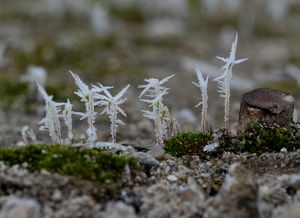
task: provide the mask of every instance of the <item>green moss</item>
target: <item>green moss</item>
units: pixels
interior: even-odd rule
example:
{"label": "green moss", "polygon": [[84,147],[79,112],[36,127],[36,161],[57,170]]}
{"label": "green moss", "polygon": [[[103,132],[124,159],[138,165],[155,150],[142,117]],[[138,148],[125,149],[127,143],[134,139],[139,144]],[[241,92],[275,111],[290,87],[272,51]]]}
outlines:
{"label": "green moss", "polygon": [[7,78],[3,76],[0,76],[0,97],[1,99],[0,103],[3,109],[9,109],[14,102],[16,102],[22,98],[26,94],[28,87],[29,86],[25,83],[17,81],[19,80]]}
{"label": "green moss", "polygon": [[183,132],[185,133],[181,133],[176,136],[172,137],[169,139],[165,140],[164,145],[164,147],[165,151],[173,156],[180,157],[186,155],[195,155],[203,153],[203,148],[207,143],[209,141],[213,139],[212,135],[207,133],[193,132]]}
{"label": "green moss", "polygon": [[270,152],[278,152],[284,147],[289,151],[293,151],[300,148],[300,133],[293,133],[284,129],[280,128],[271,127],[267,127],[256,124],[258,125],[253,125],[248,128],[242,136],[237,139],[233,140],[232,141],[227,150],[235,153],[244,152],[255,153],[259,155],[263,153]]}
{"label": "green moss", "polygon": [[192,13],[193,12],[197,13],[201,12],[202,6],[202,1],[200,0],[189,0],[187,1],[189,9]]}
{"label": "green moss", "polygon": [[58,82],[57,83],[53,83],[46,85],[46,90],[48,94],[54,96],[54,100],[60,102],[65,102],[68,98],[72,102],[78,101],[78,99],[73,93],[76,88],[75,86],[75,88],[70,84],[71,85],[66,85],[66,83]]}
{"label": "green moss", "polygon": [[28,169],[31,171],[39,171],[43,169],[53,173],[58,173],[62,175],[74,176],[80,179],[95,181],[103,181],[107,179],[117,181],[122,174],[126,165],[128,165],[131,169],[138,169],[138,166],[135,160],[130,157],[110,154],[100,149],[95,148],[93,149],[84,149],[86,148],[78,149],[70,146],[50,145],[32,145],[20,148],[0,148],[0,160],[11,166],[17,164],[28,163]]}
{"label": "green moss", "polygon": [[212,156],[219,156],[226,152],[231,152],[236,154],[245,152],[254,153],[258,155],[269,152],[280,152],[281,148],[286,148],[288,152],[300,149],[300,133],[296,131],[292,132],[285,129],[273,127],[267,127],[262,124],[256,124],[248,127],[244,134],[240,137],[224,135],[217,140],[221,144],[214,152],[203,152],[203,148],[207,143],[213,139],[211,134],[196,132],[189,132],[181,133],[165,141],[164,149],[168,153],[176,157],[180,157],[186,155],[198,155],[203,158],[207,158],[207,155]]}
{"label": "green moss", "polygon": [[145,19],[145,17],[138,7],[134,5],[133,5],[126,7],[119,7],[115,5],[111,5],[109,9],[111,14],[116,17],[117,17],[123,21],[130,23],[135,23],[139,24],[140,23],[144,23]]}

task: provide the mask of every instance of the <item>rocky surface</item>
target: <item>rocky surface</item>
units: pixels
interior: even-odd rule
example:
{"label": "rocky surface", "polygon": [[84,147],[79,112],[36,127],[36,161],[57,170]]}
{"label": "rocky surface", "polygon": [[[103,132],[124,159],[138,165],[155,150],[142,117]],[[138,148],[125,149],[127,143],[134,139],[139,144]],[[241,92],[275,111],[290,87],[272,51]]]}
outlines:
{"label": "rocky surface", "polygon": [[166,217],[271,217],[298,217],[298,207],[300,203],[300,171],[299,167],[300,151],[288,153],[271,153],[258,156],[254,154],[240,154],[224,153],[222,157],[202,160],[197,156],[185,156],[181,158],[168,157],[157,165],[147,169],[147,175],[142,173],[134,179],[123,178],[123,184],[119,192],[107,183],[104,187],[98,184],[46,172],[37,172],[31,173],[26,170],[26,165],[9,167],[2,163],[0,168],[1,196],[0,204],[2,209],[1,217],[18,217],[16,214],[23,214],[20,217],[143,217],[147,218]]}
{"label": "rocky surface", "polygon": [[[82,105],[73,94],[75,87],[68,71],[73,70],[81,76],[83,80],[93,84],[98,82],[119,87],[130,82],[132,86],[128,93],[128,104],[123,107],[128,115],[125,128],[121,127],[118,142],[130,146],[128,153],[137,159],[143,167],[143,171],[134,178],[120,178],[122,186],[114,187],[109,183],[99,184],[47,172],[28,172],[25,162],[22,166],[0,164],[0,218],[21,217],[73,217],[149,218],[164,217],[224,217],[297,218],[300,213],[300,151],[265,154],[261,155],[224,153],[222,157],[211,157],[203,160],[196,156],[175,158],[165,154],[161,148],[153,146],[153,124],[142,117],[140,110],[147,107],[136,99],[140,91],[135,87],[143,83],[144,78],[153,77],[161,78],[172,73],[177,75],[167,86],[172,89],[165,100],[179,120],[181,130],[197,130],[201,111],[194,107],[201,97],[199,91],[191,82],[196,80],[193,67],[198,63],[211,80],[219,76],[221,64],[214,56],[227,56],[235,32],[239,31],[238,57],[250,57],[249,61],[234,69],[232,83],[231,126],[232,132],[236,131],[240,98],[243,93],[257,87],[266,87],[278,89],[291,93],[296,99],[300,97],[299,24],[300,9],[298,0],[281,1],[269,0],[254,1],[244,0],[229,1],[217,0],[168,0],[162,1],[116,0],[102,1],[88,0],[44,0],[10,1],[0,0],[0,145],[9,147],[16,146],[21,139],[21,126],[28,125],[34,129],[40,142],[49,143],[49,138],[46,134],[38,132],[38,124],[44,115],[43,105],[29,80],[28,90],[24,91],[22,83],[34,65],[46,72],[45,84],[56,101],[65,101],[70,98],[76,111],[82,111]],[[222,128],[223,114],[223,100],[219,98],[215,82],[209,82],[209,112],[208,123],[214,129]],[[95,125],[99,132],[100,140],[110,141],[108,118],[98,116]],[[76,119],[73,124],[76,141],[84,138],[87,124]]]}

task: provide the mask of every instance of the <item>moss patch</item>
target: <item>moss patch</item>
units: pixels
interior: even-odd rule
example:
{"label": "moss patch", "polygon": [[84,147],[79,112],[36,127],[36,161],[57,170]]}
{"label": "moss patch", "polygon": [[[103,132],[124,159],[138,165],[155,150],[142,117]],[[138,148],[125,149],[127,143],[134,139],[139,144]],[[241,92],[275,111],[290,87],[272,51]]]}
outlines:
{"label": "moss patch", "polygon": [[212,135],[210,134],[198,132],[183,132],[185,133],[181,133],[176,136],[172,137],[169,139],[165,140],[164,145],[164,147],[165,151],[173,156],[180,157],[186,155],[195,155],[203,153],[203,148],[207,143],[209,141],[213,139]]}
{"label": "moss patch", "polygon": [[178,157],[186,155],[198,155],[202,158],[206,158],[209,156],[219,156],[226,152],[231,152],[237,154],[246,152],[253,153],[260,155],[264,153],[280,152],[282,148],[286,148],[288,152],[294,151],[300,148],[300,134],[297,130],[292,132],[282,128],[272,127],[267,127],[262,124],[255,124],[249,127],[242,136],[238,137],[225,135],[218,139],[220,145],[213,152],[204,152],[203,148],[209,141],[213,140],[213,136],[207,133],[193,132],[189,132],[181,133],[165,141],[165,145],[164,147],[165,151],[173,156]]}
{"label": "moss patch", "polygon": [[244,152],[255,153],[259,155],[263,153],[270,152],[279,152],[283,147],[287,149],[287,151],[292,151],[296,150],[300,148],[300,133],[293,133],[284,129],[280,128],[271,127],[267,127],[260,125],[251,125],[241,137],[234,141],[228,146],[228,150],[236,153],[240,152]]}
{"label": "moss patch", "polygon": [[16,102],[26,94],[28,87],[27,83],[19,82],[18,80],[6,78],[7,77],[0,76],[0,96],[1,100],[0,103],[3,108],[6,109],[10,108],[13,103]]}
{"label": "moss patch", "polygon": [[145,17],[144,15],[137,6],[133,5],[125,7],[119,7],[116,5],[111,5],[109,8],[110,14],[116,17],[117,17],[123,21],[130,23],[137,24],[141,24],[145,22]]}
{"label": "moss patch", "polygon": [[92,149],[78,149],[69,146],[51,145],[31,145],[20,148],[0,148],[0,160],[11,166],[17,164],[28,163],[28,169],[31,171],[39,171],[43,169],[53,173],[58,173],[62,175],[74,176],[80,179],[102,182],[108,179],[110,180],[117,181],[123,173],[125,166],[128,166],[132,169],[138,169],[138,165],[135,160],[127,156],[122,156],[106,153],[105,151],[96,148]]}

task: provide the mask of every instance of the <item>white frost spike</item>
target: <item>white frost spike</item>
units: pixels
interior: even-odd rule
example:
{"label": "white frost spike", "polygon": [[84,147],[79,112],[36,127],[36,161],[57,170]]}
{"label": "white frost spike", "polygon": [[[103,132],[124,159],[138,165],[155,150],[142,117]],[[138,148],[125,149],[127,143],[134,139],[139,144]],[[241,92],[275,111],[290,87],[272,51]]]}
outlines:
{"label": "white frost spike", "polygon": [[80,79],[78,75],[75,74],[70,71],[70,72],[73,77],[75,81],[75,84],[78,86],[79,90],[75,92],[74,93],[80,97],[81,101],[85,103],[86,112],[84,113],[79,112],[73,113],[80,116],[81,116],[80,120],[87,119],[88,123],[87,135],[88,137],[88,142],[91,143],[95,142],[97,139],[96,129],[94,126],[95,121],[96,117],[95,106],[97,105],[95,102],[95,96],[96,96],[98,91],[100,91],[96,88],[91,89]]}
{"label": "white frost spike", "polygon": [[194,107],[200,107],[198,106],[202,105],[201,118],[201,123],[200,128],[202,132],[205,132],[206,130],[207,113],[208,105],[208,93],[207,95],[208,79],[209,77],[207,76],[205,81],[199,66],[196,66],[195,71],[198,79],[198,83],[193,82],[193,84],[200,88],[202,96],[202,101]]}
{"label": "white frost spike", "polygon": [[35,134],[33,130],[34,129],[32,129],[27,125],[23,127],[21,131],[21,133],[23,140],[26,146],[27,145],[31,143],[37,143],[37,139]]}
{"label": "white frost spike", "polygon": [[61,144],[61,128],[59,119],[60,115],[59,114],[61,110],[60,107],[64,104],[60,103],[57,103],[52,100],[53,96],[49,96],[46,92],[43,87],[41,87],[39,83],[37,83],[38,89],[45,101],[45,105],[46,115],[39,124],[41,125],[40,128],[41,131],[45,131],[49,132],[49,134],[53,142],[56,143]]}
{"label": "white frost spike", "polygon": [[64,122],[67,128],[68,132],[67,141],[66,139],[66,144],[67,144],[71,143],[73,139],[72,124],[72,115],[73,111],[72,113],[73,106],[70,102],[68,98],[67,103],[64,103],[64,107],[63,116]]}
{"label": "white frost spike", "polygon": [[169,90],[170,89],[162,86],[162,85],[170,79],[176,75],[174,74],[172,75],[167,77],[161,80],[155,79],[157,78],[151,78],[143,80],[149,84],[143,85],[139,85],[138,88],[142,88],[144,89],[141,93],[139,97],[140,99],[146,92],[150,93],[146,96],[149,97],[156,97],[162,92]]}
{"label": "white frost spike", "polygon": [[220,93],[220,97],[225,98],[225,103],[224,107],[225,109],[224,120],[225,126],[225,130],[228,131],[229,127],[229,116],[230,96],[230,88],[232,76],[232,69],[234,65],[239,64],[247,60],[248,60],[248,58],[240,59],[236,59],[236,53],[238,38],[238,34],[236,33],[235,39],[232,44],[231,49],[230,56],[226,58],[220,57],[217,56],[217,58],[225,63],[225,64],[221,69],[224,73],[219,77],[216,78],[212,81],[216,81],[218,84],[218,88],[219,88],[218,92]]}
{"label": "white frost spike", "polygon": [[162,146],[164,139],[166,139],[168,135],[168,130],[171,135],[175,134],[177,127],[177,121],[174,119],[172,119],[168,109],[163,103],[163,96],[167,94],[169,89],[163,86],[161,86],[175,75],[172,75],[160,80],[154,78],[146,79],[145,80],[148,84],[137,86],[143,89],[139,97],[140,98],[145,95],[146,97],[150,97],[152,99],[142,99],[140,100],[150,104],[149,106],[153,109],[150,111],[142,110],[143,116],[154,121],[155,129],[155,136],[157,144]]}
{"label": "white frost spike", "polygon": [[96,103],[100,105],[101,106],[105,106],[105,108],[101,114],[106,114],[108,115],[111,122],[111,129],[112,143],[116,143],[116,137],[117,129],[118,125],[124,125],[123,121],[117,118],[118,113],[120,113],[124,116],[126,117],[126,115],[122,108],[121,109],[119,105],[124,103],[127,99],[123,97],[127,91],[130,86],[131,85],[128,85],[119,92],[116,96],[112,96],[108,90],[108,88],[112,88],[110,87],[105,87],[100,84],[99,83],[100,88],[104,93],[104,95],[98,94],[95,98],[100,100]]}

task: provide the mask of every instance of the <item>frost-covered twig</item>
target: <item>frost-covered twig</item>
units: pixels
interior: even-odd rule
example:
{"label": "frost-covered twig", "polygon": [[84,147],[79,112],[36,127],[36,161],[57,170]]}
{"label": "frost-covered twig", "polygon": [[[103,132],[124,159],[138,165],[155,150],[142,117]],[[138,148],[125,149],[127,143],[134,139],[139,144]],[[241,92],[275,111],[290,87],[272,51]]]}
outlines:
{"label": "frost-covered twig", "polygon": [[[168,126],[172,134],[174,131],[175,127],[178,124],[171,118],[168,107],[163,104],[163,99],[164,95],[168,94],[169,88],[161,86],[175,75],[174,74],[161,80],[153,78],[147,79],[145,80],[148,84],[138,86],[138,88],[143,88],[143,89],[139,97],[140,98],[144,95],[153,99],[140,99],[143,101],[150,104],[149,106],[153,109],[150,111],[142,110],[144,117],[153,120],[155,125],[155,135],[157,144],[162,146],[164,140],[168,134]],[[174,128],[174,129],[170,129],[170,128]]]}
{"label": "frost-covered twig", "polygon": [[207,76],[205,80],[202,74],[199,66],[196,66],[195,71],[198,79],[198,83],[193,82],[193,84],[200,88],[202,96],[202,101],[195,106],[196,107],[200,107],[198,106],[202,105],[201,118],[201,123],[200,128],[202,132],[205,132],[206,130],[207,113],[208,105],[208,96],[207,92],[208,80],[209,77]]}
{"label": "frost-covered twig", "polygon": [[122,108],[119,107],[119,105],[124,103],[127,99],[123,97],[127,91],[130,86],[131,85],[128,85],[119,92],[116,96],[112,96],[108,90],[106,86],[106,88],[100,84],[99,83],[99,87],[104,93],[104,95],[98,94],[95,98],[101,101],[97,102],[100,106],[105,106],[105,108],[101,114],[106,114],[108,115],[111,122],[111,129],[112,143],[116,143],[116,139],[117,129],[118,125],[124,125],[124,122],[117,117],[118,113],[120,113],[124,116],[126,117],[126,115]]}
{"label": "frost-covered twig", "polygon": [[79,112],[74,112],[74,114],[81,116],[79,120],[87,119],[88,123],[88,127],[87,131],[88,141],[90,143],[94,142],[97,140],[97,136],[96,129],[94,125],[96,117],[95,107],[98,103],[95,103],[95,97],[97,94],[97,92],[100,92],[99,88],[95,88],[95,87],[90,89],[79,77],[79,76],[75,74],[70,71],[70,72],[73,77],[75,81],[75,84],[78,86],[79,90],[75,92],[74,93],[80,97],[82,102],[84,102],[86,111],[85,113]]}
{"label": "frost-covered twig", "polygon": [[73,106],[68,99],[66,103],[64,103],[64,108],[62,117],[63,117],[65,125],[66,125],[68,133],[67,138],[65,142],[65,144],[67,144],[71,143],[73,139],[72,124],[72,110]]}
{"label": "frost-covered twig", "polygon": [[238,34],[236,33],[235,39],[232,44],[231,49],[230,56],[226,58],[220,57],[217,56],[217,58],[225,63],[225,64],[221,69],[223,73],[220,77],[215,78],[213,81],[217,81],[219,90],[217,91],[220,93],[220,97],[224,98],[225,102],[224,106],[225,110],[224,119],[225,129],[228,133],[229,127],[229,118],[230,98],[230,88],[232,76],[232,69],[234,65],[239,64],[247,60],[248,60],[248,58],[240,59],[236,59],[236,53],[238,38]]}
{"label": "frost-covered twig", "polygon": [[61,137],[61,127],[59,119],[60,115],[59,114],[61,110],[62,103],[57,103],[52,100],[54,96],[49,96],[46,92],[44,88],[38,83],[37,82],[38,89],[40,93],[45,101],[45,106],[46,114],[45,118],[42,119],[39,124],[41,125],[40,128],[41,131],[48,131],[51,138],[54,143],[62,144]]}

